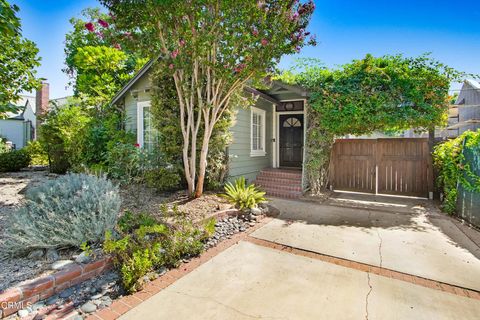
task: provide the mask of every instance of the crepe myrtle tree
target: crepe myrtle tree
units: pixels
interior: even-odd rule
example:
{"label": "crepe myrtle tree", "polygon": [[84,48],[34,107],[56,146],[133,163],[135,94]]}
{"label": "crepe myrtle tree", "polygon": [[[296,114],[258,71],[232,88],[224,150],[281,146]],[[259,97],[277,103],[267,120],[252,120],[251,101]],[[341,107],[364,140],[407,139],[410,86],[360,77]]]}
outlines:
{"label": "crepe myrtle tree", "polygon": [[[243,88],[249,82],[259,81],[271,70],[283,55],[299,52],[303,46],[315,43],[315,39],[306,29],[315,7],[312,1],[304,2],[289,0],[244,1],[230,0],[153,0],[139,1],[117,0],[101,0],[115,18],[116,26],[131,34],[131,44],[153,59],[159,57],[156,71],[173,79],[177,97],[180,117],[179,121],[183,138],[183,164],[189,193],[197,197],[202,196],[210,139],[214,127],[226,110],[235,105],[251,105],[252,101],[243,95]],[[197,145],[200,145],[199,159],[197,159]]]}

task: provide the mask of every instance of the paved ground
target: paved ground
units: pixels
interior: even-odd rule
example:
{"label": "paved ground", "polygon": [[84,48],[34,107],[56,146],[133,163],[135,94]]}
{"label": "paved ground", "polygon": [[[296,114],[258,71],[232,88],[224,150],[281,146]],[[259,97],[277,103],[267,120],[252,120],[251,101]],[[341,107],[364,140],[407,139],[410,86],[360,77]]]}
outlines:
{"label": "paved ground", "polygon": [[[354,199],[335,199],[327,205],[277,199],[273,203],[282,210],[280,215],[248,237],[226,250],[123,315],[121,319],[285,319],[477,319],[480,312],[480,293],[460,295],[461,288],[450,287],[450,293],[442,290],[442,283],[435,286],[422,285],[409,275],[410,280],[403,279],[402,273],[389,277],[387,268],[401,271],[479,291],[480,285],[480,263],[469,250],[475,250],[475,244],[458,229],[441,218],[442,226],[437,226],[417,200],[410,203],[402,202],[398,205],[382,203],[372,204],[367,200],[354,203]],[[335,264],[340,259],[322,260],[325,254],[383,267],[387,273],[374,272],[366,265],[359,264],[364,268],[347,267],[354,263]],[[353,209],[344,205],[358,207]]]}

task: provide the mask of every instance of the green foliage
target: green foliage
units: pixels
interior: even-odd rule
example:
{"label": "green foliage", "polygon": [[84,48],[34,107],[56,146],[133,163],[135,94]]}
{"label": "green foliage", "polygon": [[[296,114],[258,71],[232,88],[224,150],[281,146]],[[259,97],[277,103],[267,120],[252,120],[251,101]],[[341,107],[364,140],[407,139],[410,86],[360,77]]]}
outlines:
{"label": "green foliage", "polygon": [[236,179],[234,184],[230,183],[226,183],[225,188],[225,194],[221,194],[221,196],[227,199],[231,203],[241,210],[249,208],[253,208],[259,203],[264,202],[267,200],[264,198],[265,192],[260,191],[252,184],[246,186],[246,182],[244,177],[239,177],[241,178]]}
{"label": "green foliage", "polygon": [[66,67],[63,71],[69,75],[72,80],[70,84],[73,85],[75,95],[81,98],[86,105],[98,107],[101,112],[109,101],[146,61],[131,51],[125,48],[124,41],[129,35],[116,29],[114,19],[109,15],[103,12],[98,8],[87,8],[82,13],[82,17],[69,19],[74,30],[66,34],[65,49],[65,63]]}
{"label": "green foliage", "polygon": [[29,153],[23,149],[18,150],[13,150],[1,153],[0,154],[0,172],[15,172],[21,169],[29,166],[31,159]]}
{"label": "green foliage", "polygon": [[313,192],[319,192],[327,187],[328,172],[331,147],[335,137],[351,134],[357,135],[370,134],[376,131],[396,131],[410,129],[426,130],[446,124],[450,81],[458,80],[465,75],[425,55],[414,58],[407,58],[400,55],[377,57],[368,55],[363,59],[354,61],[334,70],[329,70],[316,60],[302,60],[296,70],[286,72],[277,78],[286,82],[302,86],[310,90],[309,107],[309,124],[306,147],[308,157],[306,161],[307,173]]}
{"label": "green foliage", "polygon": [[11,5],[5,0],[0,0],[0,77],[2,84],[0,87],[0,119],[4,116],[5,112],[17,110],[12,104],[20,98],[20,93],[30,91],[38,87],[40,83],[36,76],[36,69],[39,65],[38,49],[33,42],[22,37],[20,19],[16,16],[19,9],[17,5]]}
{"label": "green foliage", "polygon": [[36,140],[34,141],[29,141],[27,145],[24,149],[27,151],[31,158],[31,164],[34,165],[48,165],[48,155],[40,141]]}
{"label": "green foliage", "polygon": [[140,164],[143,150],[131,143],[123,143],[119,142],[111,147],[108,151],[106,160],[108,169],[108,174],[112,179],[116,179],[125,184],[133,183],[137,181],[136,179],[140,173]]}
{"label": "green foliage", "polygon": [[87,258],[93,254],[93,251],[90,245],[85,240],[80,246],[80,248]]}
{"label": "green foliage", "polygon": [[0,154],[8,151],[9,149],[8,145],[6,143],[7,140],[4,138],[0,136]]}
{"label": "green foliage", "polygon": [[178,172],[172,168],[160,167],[155,169],[146,170],[143,174],[146,184],[148,187],[156,189],[158,191],[168,191],[177,190],[180,185],[181,177]]}
{"label": "green foliage", "polygon": [[[174,209],[168,226],[150,215],[144,213],[135,215],[128,211],[119,221],[119,237],[115,240],[111,232],[106,233],[104,244],[105,252],[113,254],[114,264],[121,271],[123,286],[129,292],[134,292],[142,287],[144,278],[148,273],[163,266],[168,267],[176,267],[182,258],[199,255],[203,249],[203,240],[208,236],[207,232],[197,227],[183,214]],[[166,208],[163,213],[166,214]]]}
{"label": "green foliage", "polygon": [[451,215],[456,212],[457,199],[458,193],[458,184],[460,184],[468,191],[480,193],[480,177],[475,174],[472,170],[469,163],[466,163],[464,153],[465,149],[479,150],[480,146],[480,130],[475,132],[471,131],[467,131],[458,137],[444,142],[436,146],[433,154],[434,164],[438,170],[438,183],[441,188],[444,195],[443,206],[443,210]]}
{"label": "green foliage", "polygon": [[206,235],[207,239],[208,238],[212,237],[215,233],[216,218],[209,218],[205,223],[204,228]]}
{"label": "green foliage", "polygon": [[118,188],[105,178],[81,174],[69,174],[46,182],[39,186],[27,190],[24,207],[19,208],[15,214],[9,215],[8,220],[5,225],[5,236],[1,251],[0,258],[6,256],[27,254],[29,251],[40,248],[79,248],[84,242],[93,243],[98,243],[102,241],[106,231],[114,228],[120,207],[120,199]]}
{"label": "green foliage", "polygon": [[70,167],[79,163],[81,158],[81,147],[80,138],[84,129],[89,123],[92,120],[84,109],[74,102],[60,108],[53,108],[45,117],[45,121],[40,128],[40,142],[43,148],[47,152],[50,167],[50,171],[57,173],[65,173]]}

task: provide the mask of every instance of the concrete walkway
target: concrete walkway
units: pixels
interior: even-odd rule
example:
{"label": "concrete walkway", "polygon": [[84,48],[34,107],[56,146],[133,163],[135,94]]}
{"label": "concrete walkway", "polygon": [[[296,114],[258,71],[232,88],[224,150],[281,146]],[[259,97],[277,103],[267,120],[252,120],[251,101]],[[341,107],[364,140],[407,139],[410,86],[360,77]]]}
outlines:
{"label": "concrete walkway", "polygon": [[480,312],[480,301],[372,274],[305,257],[292,254],[242,241],[225,251],[125,314],[120,318],[137,320],[161,319],[332,319],[477,319]]}
{"label": "concrete walkway", "polygon": [[[323,254],[360,262],[462,287],[480,291],[480,260],[475,257],[470,250],[479,248],[452,224],[448,235],[432,222],[422,200],[410,200],[398,199],[390,203],[379,203],[371,205],[365,200],[359,200],[357,203],[347,196],[345,200],[333,199],[335,205],[323,205],[315,203],[275,199],[274,204],[281,212],[278,218],[253,233],[252,236],[261,239]],[[358,205],[358,208],[349,208],[338,203]],[[442,220],[443,226],[449,226],[448,222]]]}

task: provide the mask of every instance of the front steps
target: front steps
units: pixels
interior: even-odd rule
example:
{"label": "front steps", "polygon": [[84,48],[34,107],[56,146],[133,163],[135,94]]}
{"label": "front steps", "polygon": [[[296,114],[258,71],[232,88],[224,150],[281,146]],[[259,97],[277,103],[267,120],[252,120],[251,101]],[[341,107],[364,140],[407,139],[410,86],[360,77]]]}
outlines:
{"label": "front steps", "polygon": [[263,169],[256,177],[255,185],[266,192],[270,196],[285,198],[299,198],[302,194],[302,171],[294,169],[277,169],[269,168],[267,169]]}

